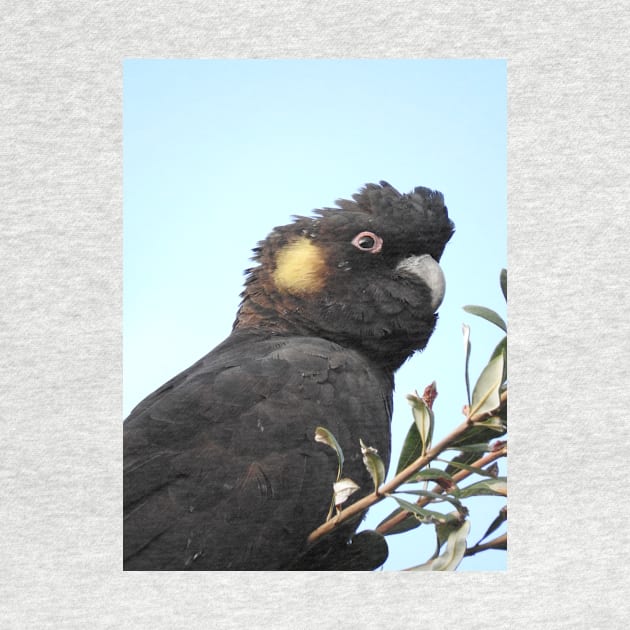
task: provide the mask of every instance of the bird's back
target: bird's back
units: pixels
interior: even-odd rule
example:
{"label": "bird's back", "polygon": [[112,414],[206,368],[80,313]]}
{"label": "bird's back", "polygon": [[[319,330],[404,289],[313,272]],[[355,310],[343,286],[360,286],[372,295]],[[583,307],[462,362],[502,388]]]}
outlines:
{"label": "bird's back", "polygon": [[251,569],[279,569],[289,567],[306,548],[307,535],[326,519],[337,474],[337,457],[332,449],[314,440],[316,426],[324,426],[336,436],[345,454],[344,474],[362,486],[355,499],[371,491],[371,481],[361,461],[359,439],[376,448],[387,463],[389,455],[392,378],[359,353],[323,339],[304,337],[262,336],[253,332],[235,332],[221,345],[145,399],[133,411],[124,424],[125,569]]}

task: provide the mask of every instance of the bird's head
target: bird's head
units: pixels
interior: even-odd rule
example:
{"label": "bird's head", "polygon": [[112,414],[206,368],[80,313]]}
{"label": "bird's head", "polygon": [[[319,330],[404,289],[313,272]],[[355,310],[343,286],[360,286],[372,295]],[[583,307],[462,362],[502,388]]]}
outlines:
{"label": "bird's head", "polygon": [[238,330],[254,328],[276,334],[289,334],[321,337],[361,351],[388,368],[395,369],[416,350],[425,346],[435,326],[437,309],[444,296],[445,281],[438,262],[454,229],[441,193],[419,186],[408,194],[402,194],[385,182],[367,185],[350,200],[337,200],[338,208],[317,209],[313,217],[296,216],[294,223],[276,228],[254,251],[256,267],[249,269],[241,304],[234,327]]}

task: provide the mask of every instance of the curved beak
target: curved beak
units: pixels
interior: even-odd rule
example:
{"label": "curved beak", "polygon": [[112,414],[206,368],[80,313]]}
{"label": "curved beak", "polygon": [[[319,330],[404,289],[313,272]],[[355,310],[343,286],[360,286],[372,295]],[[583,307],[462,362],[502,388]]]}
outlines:
{"label": "curved beak", "polygon": [[442,302],[445,294],[445,278],[441,268],[434,258],[427,254],[419,256],[412,256],[402,260],[396,267],[396,271],[417,276],[428,286],[431,292],[431,307],[435,312]]}

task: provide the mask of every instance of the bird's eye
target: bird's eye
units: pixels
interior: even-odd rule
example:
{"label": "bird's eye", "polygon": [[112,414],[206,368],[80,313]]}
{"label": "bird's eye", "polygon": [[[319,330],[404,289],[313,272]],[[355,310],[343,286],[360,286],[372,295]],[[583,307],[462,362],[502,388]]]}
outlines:
{"label": "bird's eye", "polygon": [[380,237],[372,232],[364,231],[356,235],[352,241],[352,244],[359,250],[375,254],[381,251],[383,242]]}

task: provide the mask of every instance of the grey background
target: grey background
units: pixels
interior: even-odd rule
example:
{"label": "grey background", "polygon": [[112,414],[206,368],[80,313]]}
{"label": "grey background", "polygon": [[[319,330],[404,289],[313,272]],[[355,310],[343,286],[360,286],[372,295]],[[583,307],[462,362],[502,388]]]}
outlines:
{"label": "grey background", "polygon": [[[624,627],[627,617],[628,510],[624,493],[629,434],[627,418],[628,330],[626,311],[629,273],[626,224],[629,160],[628,11],[623,2],[488,3],[490,2],[247,2],[131,3],[24,2],[3,6],[0,164],[2,269],[0,397],[2,489],[0,626],[10,628],[175,628],[179,627],[356,628],[423,626],[574,628]],[[122,60],[126,57],[289,57],[497,57],[509,59],[510,439],[510,548],[508,572],[469,574],[122,573],[121,568],[121,144]]]}

